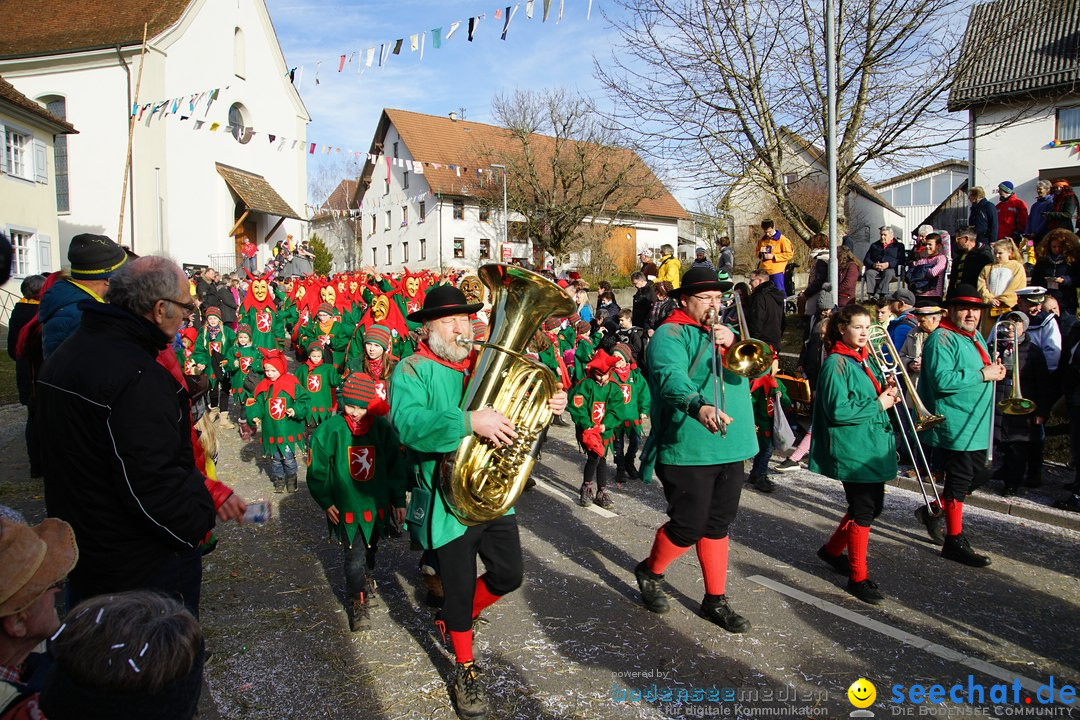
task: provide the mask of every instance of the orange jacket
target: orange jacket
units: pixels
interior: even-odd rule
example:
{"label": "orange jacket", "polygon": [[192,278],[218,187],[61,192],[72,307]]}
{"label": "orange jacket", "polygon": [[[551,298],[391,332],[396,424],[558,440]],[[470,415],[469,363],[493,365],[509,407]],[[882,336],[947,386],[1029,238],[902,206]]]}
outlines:
{"label": "orange jacket", "polygon": [[[759,240],[756,251],[760,260],[759,268],[772,275],[784,272],[788,262],[793,258],[794,250],[791,241],[776,230],[774,236],[765,235]],[[762,254],[770,251],[773,256],[770,260],[760,259]]]}

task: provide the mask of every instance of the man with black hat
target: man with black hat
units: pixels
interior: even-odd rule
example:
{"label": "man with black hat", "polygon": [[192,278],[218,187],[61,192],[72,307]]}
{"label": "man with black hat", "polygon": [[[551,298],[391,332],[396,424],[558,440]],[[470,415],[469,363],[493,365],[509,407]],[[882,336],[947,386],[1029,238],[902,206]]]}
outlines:
{"label": "man with black hat", "polygon": [[[993,383],[1004,379],[1007,373],[1004,365],[990,357],[986,343],[978,331],[981,314],[990,305],[982,299],[974,286],[961,284],[951,289],[945,304],[947,314],[925,343],[918,393],[931,412],[945,417],[945,421],[923,431],[923,442],[937,449],[945,475],[943,498],[945,534],[942,556],[973,567],[985,567],[991,563],[991,558],[974,553],[964,532],[962,523],[963,505],[968,495],[989,480],[990,470],[984,461],[989,443],[989,424],[993,406]],[[933,540],[940,533],[940,518],[933,518],[924,507],[920,516]]]}
{"label": "man with black hat", "polygon": [[[437,556],[444,594],[440,624],[448,632],[457,663],[451,695],[460,718],[485,718],[488,710],[472,651],[472,625],[482,610],[521,585],[523,569],[518,528],[513,510],[493,520],[467,527],[449,509],[440,487],[439,472],[444,456],[455,453],[464,437],[474,434],[496,445],[511,444],[517,436],[512,422],[493,407],[467,413],[460,408],[476,355],[469,343],[473,336],[470,315],[482,309],[482,303],[468,303],[463,291],[451,285],[441,285],[427,291],[422,310],[408,314],[408,320],[422,324],[422,335],[416,353],[398,363],[391,381],[391,422],[397,431],[417,483],[406,514],[411,537]],[[556,417],[566,409],[567,395],[561,390],[548,403]],[[477,579],[476,556],[483,560],[487,572]]]}
{"label": "man with black hat", "polygon": [[680,305],[656,330],[646,352],[651,373],[652,431],[646,443],[642,474],[650,478],[654,463],[668,503],[669,521],[657,530],[650,554],[634,570],[645,608],[659,614],[669,610],[669,598],[663,587],[663,573],[670,564],[692,547],[696,548],[706,587],[700,610],[701,616],[730,632],[741,633],[752,629],[749,621],[730,608],[725,593],[728,558],[728,529],[737,513],[745,472],[743,462],[758,452],[748,380],[726,371],[716,372],[721,349],[730,346],[736,337],[731,329],[717,320],[724,295],[732,286],[731,281],[719,281],[716,272],[694,267],[683,276],[681,287],[671,293]]}
{"label": "man with black hat", "polygon": [[42,297],[39,309],[39,319],[42,325],[42,341],[44,357],[48,357],[79,325],[83,313],[77,305],[86,299],[103,303],[110,277],[129,259],[125,250],[106,236],[90,234],[80,234],[73,237],[68,252],[70,273],[51,286]]}

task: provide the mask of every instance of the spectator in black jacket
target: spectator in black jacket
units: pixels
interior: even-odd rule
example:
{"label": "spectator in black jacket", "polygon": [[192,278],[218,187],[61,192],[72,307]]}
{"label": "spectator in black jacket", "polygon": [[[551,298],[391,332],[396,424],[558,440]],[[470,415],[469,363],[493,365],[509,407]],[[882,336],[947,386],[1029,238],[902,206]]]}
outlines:
{"label": "spectator in black jacket", "polygon": [[745,308],[748,330],[751,337],[769,344],[775,352],[779,352],[781,345],[784,304],[785,298],[783,294],[770,280],[769,274],[762,270],[754,270],[749,277],[749,284],[752,289]]}
{"label": "spectator in black jacket", "polygon": [[894,232],[891,226],[882,226],[879,230],[879,240],[870,245],[863,260],[867,299],[871,300],[883,298],[889,294],[891,284],[899,272],[899,268],[905,264],[905,253],[903,245],[895,240]]}
{"label": "spectator in black jacket", "polygon": [[977,232],[974,227],[967,227],[960,230],[955,238],[954,247],[955,254],[951,273],[949,277],[949,288],[954,287],[960,284],[967,284],[977,287],[980,274],[985,266],[994,262],[992,251],[988,245],[979,245],[976,240]]}
{"label": "spectator in black jacket", "polygon": [[998,220],[996,206],[986,198],[984,188],[976,186],[969,191],[968,195],[971,206],[969,212],[968,224],[975,229],[976,239],[979,245],[988,247],[990,243],[995,242],[998,238]]}
{"label": "spectator in black jacket", "polygon": [[656,299],[656,295],[653,283],[641,271],[635,271],[631,276],[631,283],[636,289],[632,302],[632,325],[647,331],[650,327],[649,322],[652,306]]}
{"label": "spectator in black jacket", "polygon": [[22,297],[12,308],[8,324],[7,352],[10,358],[16,361],[16,383],[20,404],[29,405],[33,381],[29,357],[21,359],[16,357],[16,349],[19,336],[24,326],[37,315],[42,288],[46,279],[46,275],[32,275],[25,278],[20,287]]}
{"label": "spectator in black jacket", "polygon": [[[178,332],[185,311],[191,304],[188,282],[178,265],[165,258],[148,256],[126,263],[111,279],[106,303],[86,304],[80,327],[50,356],[43,367],[35,401],[38,411],[35,421],[49,450],[43,456],[46,507],[50,517],[58,517],[72,524],[80,549],[80,562],[70,576],[69,604],[95,595],[147,588],[178,597],[197,616],[201,581],[201,542],[215,524],[215,505],[193,456],[189,395],[186,386],[157,360]],[[235,494],[224,501],[216,516],[224,520],[241,518],[244,504]]]}

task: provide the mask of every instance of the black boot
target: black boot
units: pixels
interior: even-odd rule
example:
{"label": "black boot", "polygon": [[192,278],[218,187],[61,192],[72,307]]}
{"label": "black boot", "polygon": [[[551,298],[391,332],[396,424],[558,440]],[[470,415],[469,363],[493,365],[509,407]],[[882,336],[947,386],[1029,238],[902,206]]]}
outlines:
{"label": "black boot", "polygon": [[285,492],[286,485],[286,481],[284,477],[272,477],[272,480],[275,493],[281,493]]}
{"label": "black boot", "polygon": [[714,596],[706,595],[702,602],[700,609],[701,616],[731,633],[744,633],[752,629],[751,623],[745,618],[730,608],[725,595]]}
{"label": "black boot", "polygon": [[868,578],[859,582],[855,582],[849,579],[846,589],[851,594],[858,599],[869,604],[877,605],[884,602],[885,598],[873,581]]}
{"label": "black boot", "polygon": [[817,556],[824,562],[837,571],[846,575],[850,573],[850,565],[848,557],[844,554],[834,555],[829,554],[825,546],[823,546],[817,550]]}
{"label": "black boot", "polygon": [[364,593],[362,593],[348,601],[348,615],[350,631],[356,632],[370,628],[370,620],[368,616],[368,607]]}
{"label": "black boot", "polygon": [[622,488],[621,487],[624,482],[626,482],[628,475],[627,471],[621,466],[617,467],[614,480],[618,487]]}
{"label": "black boot", "polygon": [[458,663],[456,667],[456,675],[451,688],[451,695],[457,715],[464,720],[484,720],[488,717],[489,708],[479,681],[479,669],[474,662],[466,664]]}
{"label": "black boot", "polygon": [[925,526],[929,537],[933,543],[940,546],[945,543],[944,522],[944,517],[942,512],[935,517],[931,515],[927,506],[923,505],[915,509],[915,515]]}
{"label": "black boot", "polygon": [[298,491],[298,478],[296,474],[293,474],[286,477],[286,483],[288,492],[293,493]]}
{"label": "black boot", "polygon": [[663,589],[663,575],[657,575],[648,570],[647,561],[642,561],[636,566],[634,571],[641,595],[643,604],[649,611],[660,614],[666,613],[670,608],[668,595]]}
{"label": "black boot", "polygon": [[964,533],[946,537],[941,553],[943,557],[959,562],[972,567],[985,567],[991,565],[991,558],[974,552]]}

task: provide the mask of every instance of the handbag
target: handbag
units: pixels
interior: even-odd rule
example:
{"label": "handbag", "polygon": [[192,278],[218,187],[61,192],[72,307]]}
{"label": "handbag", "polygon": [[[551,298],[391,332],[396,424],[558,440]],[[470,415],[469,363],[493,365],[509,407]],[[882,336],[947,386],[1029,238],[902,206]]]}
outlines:
{"label": "handbag", "polygon": [[791,453],[795,446],[795,438],[794,433],[783,411],[781,403],[781,394],[775,391],[773,399],[774,410],[773,415],[773,445],[775,452],[785,457]]}
{"label": "handbag", "polygon": [[260,380],[259,379],[254,372],[250,372],[245,375],[242,385],[243,390],[249,394],[253,394]]}

